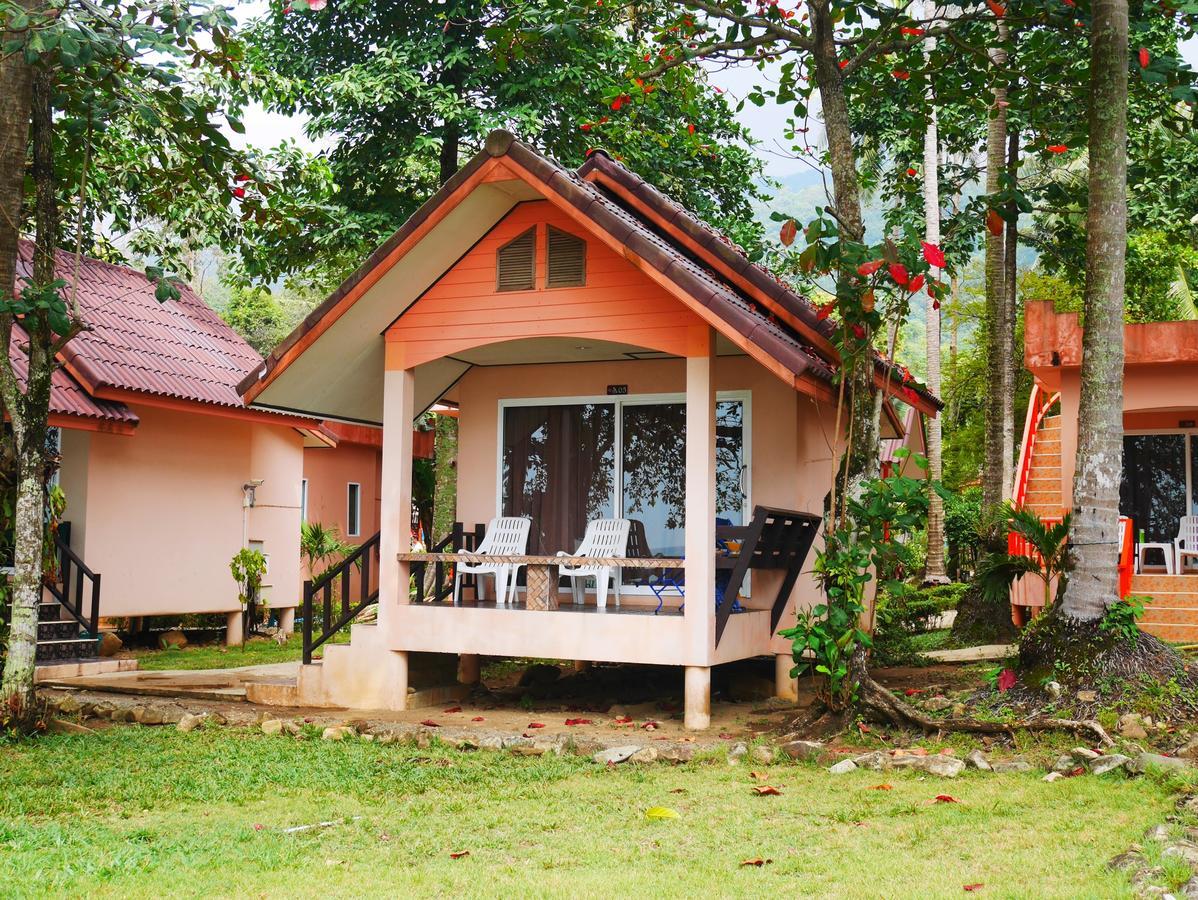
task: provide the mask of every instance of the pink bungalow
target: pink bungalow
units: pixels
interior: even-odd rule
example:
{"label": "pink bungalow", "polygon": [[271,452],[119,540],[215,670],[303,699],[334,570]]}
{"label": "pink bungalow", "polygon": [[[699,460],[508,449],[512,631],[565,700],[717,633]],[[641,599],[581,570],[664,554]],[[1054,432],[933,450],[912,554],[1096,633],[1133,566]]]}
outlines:
{"label": "pink bungalow", "polygon": [[[835,433],[834,349],[813,307],[678,206],[600,151],[577,171],[567,171],[502,130],[239,386],[254,408],[383,426],[379,554],[363,561],[379,567],[378,624],[353,626],[350,645],[328,645],[322,663],[302,667],[297,690],[303,704],[402,709],[408,704],[410,653],[459,654],[464,680],[474,678],[481,655],[660,664],[685,669],[686,726],[707,727],[712,666],[761,654],[777,656],[778,691],[791,694],[789,643],[776,633],[818,594],[804,564],[832,478]],[[458,514],[468,536],[498,516],[523,517],[529,530],[513,603],[477,598],[472,589],[447,603],[426,599],[419,579],[409,588],[411,565],[427,558],[410,553],[412,420],[439,400],[459,409]],[[627,559],[615,559],[617,599],[603,604],[588,585],[580,605],[544,575],[555,552],[574,553],[591,521],[628,522]],[[375,597],[351,589],[338,609],[313,605],[311,644]],[[885,434],[897,438],[902,423],[886,403]],[[916,405],[934,415],[937,402],[918,393]],[[878,384],[896,385],[879,364]]]}
{"label": "pink bungalow", "polygon": [[[1120,491],[1121,536],[1120,593],[1150,598],[1141,627],[1167,640],[1191,643],[1198,639],[1198,320],[1126,325],[1123,401],[1123,472]],[[1057,313],[1050,301],[1027,303],[1025,315],[1025,366],[1036,377],[1015,482],[1014,499],[1050,519],[1071,508],[1077,439],[1083,330],[1077,313]],[[1017,622],[1043,607],[1043,588],[1023,583],[1014,590],[1012,598]]]}

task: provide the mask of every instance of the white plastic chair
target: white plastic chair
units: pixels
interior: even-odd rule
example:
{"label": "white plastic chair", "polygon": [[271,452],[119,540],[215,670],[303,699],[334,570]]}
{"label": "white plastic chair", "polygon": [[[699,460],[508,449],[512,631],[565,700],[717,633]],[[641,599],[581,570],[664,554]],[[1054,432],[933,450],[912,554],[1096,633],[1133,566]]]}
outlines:
{"label": "white plastic chair", "polygon": [[[576,552],[571,554],[558,550],[557,557],[583,557],[618,558],[626,556],[630,525],[630,521],[626,519],[596,519],[588,523],[583,539]],[[574,603],[581,605],[585,598],[585,580],[591,577],[595,579],[597,608],[602,609],[606,607],[608,588],[612,581],[614,566],[577,565],[564,562],[559,565],[559,575],[571,577]],[[616,576],[614,586],[616,605],[620,605],[620,579]]]}
{"label": "white plastic chair", "polygon": [[1175,571],[1179,574],[1184,574],[1185,568],[1185,561],[1187,557],[1198,559],[1198,516],[1185,516],[1180,519],[1178,532],[1177,536],[1173,542],[1176,561]]}
{"label": "white plastic chair", "polygon": [[[503,517],[490,520],[483,539],[473,553],[481,555],[526,555],[530,521],[527,517]],[[495,596],[497,605],[515,599],[517,574],[522,564],[478,562],[457,562],[455,567],[454,602],[459,602],[462,576],[466,574],[493,575],[496,582]],[[482,599],[481,580],[478,580],[476,590],[478,598]],[[468,551],[458,550],[462,554]]]}

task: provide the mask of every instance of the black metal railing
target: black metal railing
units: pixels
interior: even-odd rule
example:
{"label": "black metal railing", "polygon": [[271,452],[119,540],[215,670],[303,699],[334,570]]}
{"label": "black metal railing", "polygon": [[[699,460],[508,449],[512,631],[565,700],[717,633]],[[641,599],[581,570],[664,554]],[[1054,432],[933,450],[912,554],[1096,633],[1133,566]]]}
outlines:
{"label": "black metal railing", "polygon": [[[304,581],[303,604],[303,662],[310,665],[312,653],[353,620],[366,608],[378,602],[379,590],[372,577],[372,572],[377,574],[381,533],[377,533],[348,556],[322,573],[317,579]],[[319,595],[319,621],[315,615],[317,595]],[[319,625],[319,634],[314,633]]]}
{"label": "black metal railing", "polygon": [[89,638],[97,636],[101,585],[101,576],[91,570],[69,546],[70,529],[60,526],[55,535],[55,546],[57,554],[58,578],[47,578],[45,586],[63,611],[79,622]]}
{"label": "black metal railing", "polygon": [[[412,599],[416,602],[442,601],[453,594],[453,563],[435,562],[433,566],[433,576],[431,580],[427,578],[429,563],[414,563],[411,567],[411,574],[414,585]],[[462,522],[455,522],[446,537],[429,548],[429,552],[435,553],[456,552],[460,550],[474,551],[481,543],[485,535],[485,526],[480,524],[474,526],[472,530],[467,531]],[[466,582],[473,585],[472,576],[467,576]]]}

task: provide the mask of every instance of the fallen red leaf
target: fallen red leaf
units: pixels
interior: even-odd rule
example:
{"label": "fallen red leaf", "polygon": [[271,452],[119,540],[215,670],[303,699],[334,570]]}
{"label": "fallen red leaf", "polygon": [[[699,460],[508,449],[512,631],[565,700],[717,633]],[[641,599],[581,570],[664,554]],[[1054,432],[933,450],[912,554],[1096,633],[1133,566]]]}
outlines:
{"label": "fallen red leaf", "polygon": [[967,892],[974,892],[981,889],[985,885],[982,883],[975,883],[963,885],[963,890]]}
{"label": "fallen red leaf", "polygon": [[480,722],[484,721],[484,717],[480,716],[476,716],[471,719],[472,722]]}
{"label": "fallen red leaf", "polygon": [[741,861],[739,865],[742,867],[747,866],[761,867],[772,863],[772,859],[764,859],[761,857],[755,857],[757,858],[748,859]]}
{"label": "fallen red leaf", "polygon": [[532,729],[538,729],[546,727],[544,723],[532,722],[528,724],[527,728]]}
{"label": "fallen red leaf", "polygon": [[944,794],[940,794],[935,797],[935,802],[940,803],[958,803],[961,802],[951,795]]}
{"label": "fallen red leaf", "polygon": [[874,786],[869,789],[887,791],[893,790],[893,786],[887,783],[883,783]]}
{"label": "fallen red leaf", "polygon": [[569,718],[564,721],[566,726],[589,725],[593,723],[590,719],[582,718]]}
{"label": "fallen red leaf", "polygon": [[630,724],[632,721],[631,716],[621,715],[614,717],[613,722],[617,724]]}
{"label": "fallen red leaf", "polygon": [[449,855],[451,859],[458,859],[466,857],[470,855],[470,850],[463,850],[461,851],[455,851],[450,853]]}
{"label": "fallen red leaf", "polygon": [[733,735],[730,733],[719,733],[718,737],[721,739],[728,740],[733,738]]}
{"label": "fallen red leaf", "polygon": [[1080,765],[1071,769],[1064,773],[1067,778],[1076,777],[1083,774],[1087,771],[1085,767]]}
{"label": "fallen red leaf", "polygon": [[1008,668],[1004,668],[997,678],[997,685],[999,692],[1005,692],[1015,686],[1018,680],[1014,671]]}
{"label": "fallen red leaf", "polygon": [[781,791],[777,788],[769,785],[762,785],[758,786],[754,786],[752,789],[755,794],[759,796],[777,796],[781,795]]}
{"label": "fallen red leaf", "polygon": [[655,730],[660,728],[660,723],[656,721],[650,720],[641,725],[642,728],[648,730]]}
{"label": "fallen red leaf", "polygon": [[905,696],[909,697],[918,695],[923,693],[924,691],[920,689],[909,688],[904,691]]}
{"label": "fallen red leaf", "polygon": [[462,712],[462,707],[457,706],[444,709],[442,713],[449,714],[458,713]]}
{"label": "fallen red leaf", "polygon": [[440,727],[438,723],[434,721],[430,720],[423,720],[420,724],[427,727]]}
{"label": "fallen red leaf", "polygon": [[867,734],[871,732],[871,730],[868,726],[863,723],[858,723],[857,725],[859,732],[863,734]]}

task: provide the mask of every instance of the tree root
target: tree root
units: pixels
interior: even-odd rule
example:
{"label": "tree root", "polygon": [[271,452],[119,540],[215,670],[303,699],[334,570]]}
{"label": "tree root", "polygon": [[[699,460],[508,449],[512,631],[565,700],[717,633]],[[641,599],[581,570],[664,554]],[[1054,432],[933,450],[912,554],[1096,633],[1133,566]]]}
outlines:
{"label": "tree root", "polygon": [[851,660],[851,676],[858,686],[858,704],[860,708],[897,727],[915,727],[927,732],[956,732],[986,734],[1012,734],[1020,730],[1036,732],[1065,731],[1095,738],[1099,746],[1110,747],[1115,743],[1102,726],[1095,720],[1075,720],[1039,717],[1009,722],[995,722],[966,718],[932,719],[907,703],[869,676],[864,650],[858,650]]}

